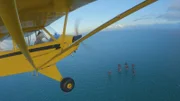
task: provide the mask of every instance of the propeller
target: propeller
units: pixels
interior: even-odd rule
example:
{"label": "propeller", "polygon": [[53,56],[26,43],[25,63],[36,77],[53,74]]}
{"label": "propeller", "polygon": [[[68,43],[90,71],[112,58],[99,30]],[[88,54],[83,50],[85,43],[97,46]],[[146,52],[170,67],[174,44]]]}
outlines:
{"label": "propeller", "polygon": [[77,19],[75,22],[75,34],[76,36],[81,34],[79,34],[79,29],[80,19]]}
{"label": "propeller", "polygon": [[[79,33],[79,31],[80,19],[77,19],[75,22],[75,33],[73,38],[73,42],[74,42],[82,37],[82,34]],[[83,41],[82,44],[84,44]]]}
{"label": "propeller", "polygon": [[[73,42],[74,42],[82,37],[82,34],[79,33],[79,29],[80,21],[82,20],[78,19],[75,21],[75,34],[73,40],[74,38]],[[86,47],[86,44],[83,42],[81,42],[84,47]]]}
{"label": "propeller", "polygon": [[[81,19],[77,19],[75,22],[75,33],[73,38],[73,42],[75,42],[75,41],[80,39],[82,36],[83,35],[79,33],[79,27]],[[81,43],[84,48],[89,50],[90,48],[88,45],[83,42],[81,42]]]}

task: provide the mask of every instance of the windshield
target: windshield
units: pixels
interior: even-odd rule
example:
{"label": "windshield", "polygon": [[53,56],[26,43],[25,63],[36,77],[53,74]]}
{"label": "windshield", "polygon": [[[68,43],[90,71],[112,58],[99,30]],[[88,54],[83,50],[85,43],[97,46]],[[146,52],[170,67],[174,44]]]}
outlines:
{"label": "windshield", "polygon": [[25,33],[25,40],[28,46],[30,46],[40,44],[47,42],[48,42],[52,41],[49,35],[46,35],[48,34],[41,30],[39,31],[37,31]]}
{"label": "windshield", "polygon": [[14,49],[13,48],[12,38],[10,36],[5,39],[1,41],[0,42],[0,51],[6,51]]}
{"label": "windshield", "polygon": [[[27,45],[27,46],[31,46],[44,43],[53,41],[49,34],[47,33],[43,30],[37,30],[39,31],[34,31],[25,33],[24,36],[25,41]],[[0,40],[0,51],[6,51],[13,50],[13,44],[11,36],[8,34],[6,36],[1,39],[3,40]],[[54,33],[52,36],[57,39],[58,38],[61,36],[57,33]]]}

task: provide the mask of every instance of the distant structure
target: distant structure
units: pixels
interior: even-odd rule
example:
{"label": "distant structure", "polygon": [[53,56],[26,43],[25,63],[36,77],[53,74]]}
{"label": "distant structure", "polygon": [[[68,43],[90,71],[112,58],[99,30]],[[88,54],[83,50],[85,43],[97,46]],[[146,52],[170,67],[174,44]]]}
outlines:
{"label": "distant structure", "polygon": [[108,71],[108,72],[109,77],[112,73],[111,71]]}
{"label": "distant structure", "polygon": [[135,66],[135,64],[132,64],[132,68],[136,67]]}
{"label": "distant structure", "polygon": [[121,64],[118,64],[118,72],[121,72]]}
{"label": "distant structure", "polygon": [[132,72],[135,77],[135,67],[134,69],[135,65],[133,63],[132,66]]}
{"label": "distant structure", "polygon": [[126,61],[125,64],[125,68],[128,69],[128,65]]}

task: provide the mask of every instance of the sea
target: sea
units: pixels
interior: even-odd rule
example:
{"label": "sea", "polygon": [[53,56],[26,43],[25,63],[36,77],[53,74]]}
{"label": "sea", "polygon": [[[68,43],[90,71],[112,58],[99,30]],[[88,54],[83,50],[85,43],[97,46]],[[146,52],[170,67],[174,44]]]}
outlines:
{"label": "sea", "polygon": [[[34,76],[30,73],[21,74],[5,77],[0,77],[0,101],[180,101],[180,30],[170,29],[147,29],[125,30],[121,30],[105,31],[100,32],[88,39],[83,42],[78,49],[77,52],[71,55],[60,61],[56,64],[59,70],[64,77],[72,77],[75,81],[75,87],[72,92],[66,93],[60,90],[60,83],[42,75]],[[135,74],[133,74],[131,64],[135,64],[134,71],[135,69]],[[118,64],[121,64],[121,71],[118,71]],[[129,65],[128,69],[125,68],[125,61]]]}

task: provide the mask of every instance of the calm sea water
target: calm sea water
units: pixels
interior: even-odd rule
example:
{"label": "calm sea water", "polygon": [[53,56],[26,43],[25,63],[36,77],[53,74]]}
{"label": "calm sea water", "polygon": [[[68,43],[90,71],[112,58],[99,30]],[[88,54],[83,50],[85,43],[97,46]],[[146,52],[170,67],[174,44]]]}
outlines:
{"label": "calm sea water", "polygon": [[[41,75],[37,77],[32,76],[31,73],[28,73],[1,78],[0,79],[0,101],[180,101],[180,35],[180,31],[172,30],[122,30],[118,31],[114,31],[102,32],[83,42],[86,45],[81,45],[78,50],[74,57],[70,56],[61,61],[57,63],[58,68],[62,73],[64,77],[70,76],[75,79],[76,85],[73,91],[69,93],[65,93],[60,90],[59,86],[59,82],[57,82]],[[123,67],[126,61],[130,66],[133,62],[135,65],[136,74],[137,75],[133,76],[131,68],[127,70]],[[122,72],[118,74],[117,65],[119,62],[122,66]],[[112,72],[111,76],[108,76],[108,71]]]}

